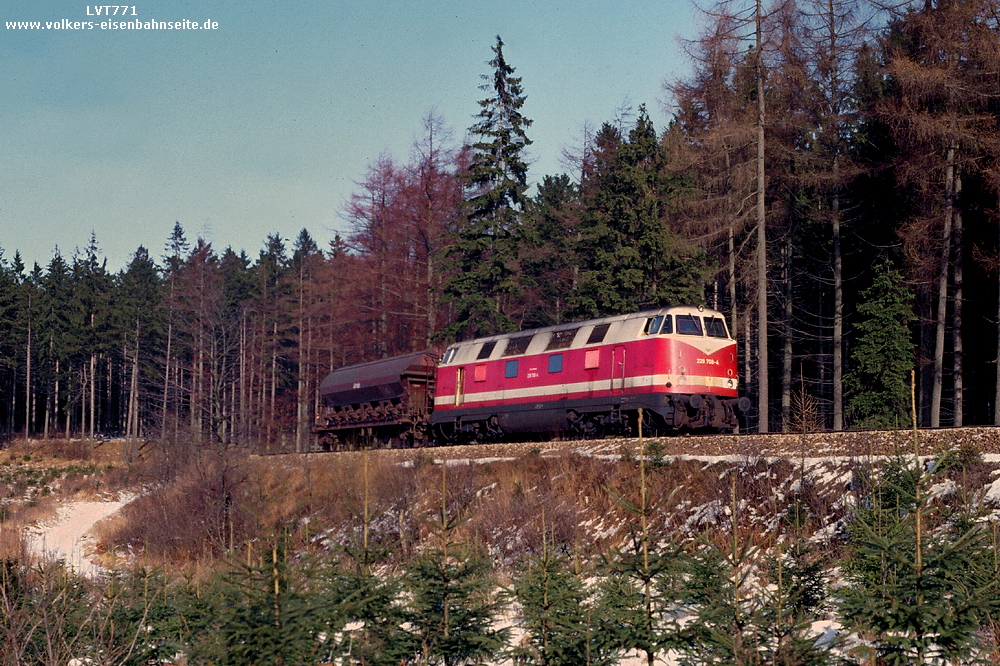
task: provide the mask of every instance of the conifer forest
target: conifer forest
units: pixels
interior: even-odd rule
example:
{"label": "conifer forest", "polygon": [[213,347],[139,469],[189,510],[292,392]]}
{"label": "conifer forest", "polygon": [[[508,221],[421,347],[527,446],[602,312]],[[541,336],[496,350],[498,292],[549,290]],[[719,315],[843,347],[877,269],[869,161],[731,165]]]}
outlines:
{"label": "conifer forest", "polygon": [[744,423],[748,431],[830,430],[910,424],[910,370],[914,371],[919,426],[1000,424],[1000,261],[1000,5],[994,0],[941,0],[875,7],[852,0],[786,0],[727,3],[705,11],[702,34],[687,43],[693,73],[663,83],[668,125],[656,128],[647,105],[625,108],[564,151],[565,174],[530,173],[531,120],[521,113],[532,83],[519,77],[499,36],[484,52],[478,114],[459,140],[447,120],[429,112],[406,160],[378,157],[360,177],[341,215],[345,231],[326,242],[304,228],[294,240],[269,235],[255,254],[195,238],[180,222],[165,225],[163,247],[137,247],[127,267],[109,271],[97,237],[67,257],[57,251],[45,265],[25,266],[15,247],[0,255],[0,431],[6,438],[123,436],[151,442],[181,438],[267,450],[308,450],[318,383],[332,368],[443,345],[453,340],[673,304],[700,303],[723,312],[739,345],[742,385],[753,406]]}

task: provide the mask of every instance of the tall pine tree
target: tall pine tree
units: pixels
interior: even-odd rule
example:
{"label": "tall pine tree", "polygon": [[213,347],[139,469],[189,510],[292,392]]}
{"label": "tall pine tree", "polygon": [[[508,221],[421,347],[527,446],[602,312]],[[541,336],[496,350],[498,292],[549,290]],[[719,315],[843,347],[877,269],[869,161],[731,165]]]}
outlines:
{"label": "tall pine tree", "polygon": [[445,285],[445,295],[456,305],[456,322],[445,332],[450,336],[476,336],[510,331],[515,328],[514,311],[517,292],[517,260],[521,229],[521,218],[527,186],[527,165],[523,151],[531,143],[524,131],[532,122],[521,114],[521,109],[525,101],[520,78],[512,76],[515,70],[504,60],[502,39],[497,36],[493,59],[488,62],[494,73],[482,77],[487,81],[480,88],[490,94],[480,102],[479,119],[469,130],[478,139],[473,143],[471,161],[466,174],[466,214],[457,231],[455,242],[446,252],[451,274]]}

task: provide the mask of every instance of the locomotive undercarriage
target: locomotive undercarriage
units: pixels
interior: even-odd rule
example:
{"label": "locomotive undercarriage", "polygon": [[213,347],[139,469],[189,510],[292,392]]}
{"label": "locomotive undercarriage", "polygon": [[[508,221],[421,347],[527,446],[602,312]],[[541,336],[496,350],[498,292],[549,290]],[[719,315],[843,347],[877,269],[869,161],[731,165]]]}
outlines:
{"label": "locomotive undercarriage", "polygon": [[566,416],[570,431],[582,437],[623,436],[636,436],[639,432],[639,414],[642,409],[642,435],[655,436],[681,432],[700,432],[734,430],[738,425],[738,411],[745,411],[750,405],[746,398],[723,398],[713,395],[693,394],[688,395],[641,396],[626,396],[621,399],[621,404],[610,411],[567,410]]}
{"label": "locomotive undercarriage", "polygon": [[594,439],[617,436],[637,436],[639,432],[639,416],[641,408],[643,436],[655,436],[683,432],[708,432],[731,431],[738,426],[738,413],[749,408],[748,398],[724,398],[704,394],[676,395],[623,395],[618,404],[609,407],[606,397],[591,404],[580,402],[569,408],[556,402],[519,405],[498,412],[487,409],[472,411],[449,421],[440,421],[433,426],[432,436],[440,443],[454,444],[499,441],[510,438],[510,433],[525,433],[529,435],[568,435],[575,438]]}

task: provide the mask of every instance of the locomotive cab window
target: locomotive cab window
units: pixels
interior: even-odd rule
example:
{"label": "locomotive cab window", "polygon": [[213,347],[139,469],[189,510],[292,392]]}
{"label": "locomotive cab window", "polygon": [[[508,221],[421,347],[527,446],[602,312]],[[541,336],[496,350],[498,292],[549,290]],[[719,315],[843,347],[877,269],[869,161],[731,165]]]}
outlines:
{"label": "locomotive cab window", "polygon": [[442,364],[447,364],[453,360],[457,351],[457,347],[452,347],[447,350],[442,360]]}
{"label": "locomotive cab window", "polygon": [[595,325],[589,336],[586,344],[588,345],[602,343],[610,327],[610,323],[601,324]]}
{"label": "locomotive cab window", "polygon": [[695,335],[702,336],[702,331],[701,318],[693,315],[685,315],[677,314],[676,319],[677,333],[683,335]]}
{"label": "locomotive cab window", "polygon": [[659,333],[664,317],[663,315],[659,315],[647,319],[645,333],[648,335],[655,335]]}
{"label": "locomotive cab window", "polygon": [[503,357],[518,355],[525,353],[534,335],[527,335],[508,339],[507,345],[502,355]]}
{"label": "locomotive cab window", "polygon": [[725,323],[723,319],[718,317],[710,317],[706,316],[704,319],[706,332],[709,337],[722,338],[728,338],[728,335]]}
{"label": "locomotive cab window", "polygon": [[658,334],[664,335],[674,333],[673,324],[673,315],[665,315],[664,320]]}
{"label": "locomotive cab window", "polygon": [[506,361],[505,366],[505,378],[513,378],[517,377],[518,371],[518,360],[515,359]]}
{"label": "locomotive cab window", "polygon": [[492,353],[496,345],[496,341],[489,341],[484,343],[477,356],[477,360],[488,359]]}

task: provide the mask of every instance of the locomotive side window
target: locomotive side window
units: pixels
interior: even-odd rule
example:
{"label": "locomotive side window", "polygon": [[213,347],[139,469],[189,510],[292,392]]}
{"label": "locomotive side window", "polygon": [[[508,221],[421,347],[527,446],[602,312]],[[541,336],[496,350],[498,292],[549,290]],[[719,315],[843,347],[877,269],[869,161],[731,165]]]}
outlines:
{"label": "locomotive side window", "polygon": [[445,353],[444,357],[442,360],[442,364],[447,364],[453,360],[457,351],[457,347],[453,347],[448,349]]}
{"label": "locomotive side window", "polygon": [[589,336],[586,344],[588,345],[602,343],[610,327],[610,323],[595,325]]}
{"label": "locomotive side window", "polygon": [[560,354],[554,354],[549,356],[548,363],[548,373],[558,373],[562,371],[563,367],[563,356],[560,352]]}
{"label": "locomotive side window", "polygon": [[704,317],[706,333],[709,337],[724,338],[728,338],[728,336],[724,320],[718,317]]}
{"label": "locomotive side window", "polygon": [[507,346],[502,355],[503,357],[524,354],[534,335],[532,335],[517,337],[508,339]]}
{"label": "locomotive side window", "polygon": [[693,315],[684,315],[676,314],[677,333],[683,335],[702,335],[701,318]]}
{"label": "locomotive side window", "polygon": [[553,331],[546,347],[546,351],[555,350],[566,349],[570,347],[579,329],[579,327],[561,331]]}
{"label": "locomotive side window", "polygon": [[512,378],[517,377],[518,371],[518,360],[506,360],[505,369],[505,378]]}
{"label": "locomotive side window", "polygon": [[489,358],[493,351],[496,345],[496,341],[489,341],[484,343],[477,356],[477,360],[480,360]]}
{"label": "locomotive side window", "polygon": [[645,331],[646,335],[654,335],[660,332],[660,328],[664,318],[663,314],[647,319]]}

